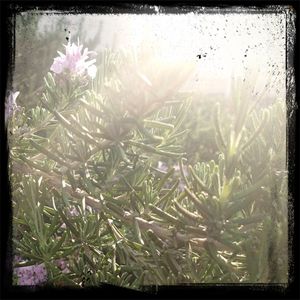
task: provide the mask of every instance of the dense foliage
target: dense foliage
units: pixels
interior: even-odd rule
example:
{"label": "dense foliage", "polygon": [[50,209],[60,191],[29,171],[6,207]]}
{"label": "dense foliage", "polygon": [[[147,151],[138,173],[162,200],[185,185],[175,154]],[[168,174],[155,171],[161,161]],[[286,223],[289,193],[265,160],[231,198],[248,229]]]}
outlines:
{"label": "dense foliage", "polygon": [[[288,270],[287,215],[286,130],[285,102],[277,101],[262,109],[258,99],[251,97],[238,79],[233,84],[232,101],[228,103],[201,98],[194,94],[180,91],[180,87],[188,80],[192,70],[187,64],[167,64],[153,56],[146,58],[131,51],[107,51],[97,54],[97,76],[93,79],[86,73],[71,73],[71,66],[58,73],[49,71],[45,76],[40,98],[32,105],[15,110],[8,120],[11,194],[13,205],[14,254],[21,258],[13,264],[17,271],[31,265],[44,266],[42,277],[46,284],[87,286],[106,282],[132,288],[141,288],[146,285],[160,285],[194,283],[286,283]],[[23,103],[28,95],[21,91],[16,103]],[[22,283],[16,272],[15,283],[30,284],[30,280]],[[53,61],[51,56],[48,69]]]}

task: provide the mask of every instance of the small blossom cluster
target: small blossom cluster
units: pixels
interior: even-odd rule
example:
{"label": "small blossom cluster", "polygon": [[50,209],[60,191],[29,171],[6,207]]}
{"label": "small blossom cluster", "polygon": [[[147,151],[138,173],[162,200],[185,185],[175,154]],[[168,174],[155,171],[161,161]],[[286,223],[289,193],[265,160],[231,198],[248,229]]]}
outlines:
{"label": "small blossom cluster", "polygon": [[[36,264],[36,265],[20,267],[14,268],[14,274],[17,276],[18,280],[18,285],[25,286],[23,285],[31,286],[38,285],[46,282],[47,280],[47,272],[44,264],[43,263],[41,264]],[[55,265],[60,269],[62,273],[70,273],[69,265],[64,259],[61,259],[54,261]],[[23,259],[19,256],[15,256],[14,258],[14,262],[17,263],[22,261]]]}
{"label": "small blossom cluster", "polygon": [[63,273],[69,273],[70,271],[68,267],[68,263],[63,259],[60,259],[56,261],[56,264],[58,267],[62,272]]}
{"label": "small blossom cluster", "polygon": [[38,285],[43,283],[47,281],[47,272],[44,264],[36,264],[36,265],[21,267],[15,268],[14,271],[18,278],[18,285],[22,285],[22,286],[26,285],[30,285],[30,286],[34,285]]}
{"label": "small blossom cluster", "polygon": [[65,49],[65,54],[58,51],[59,56],[55,58],[53,63],[50,69],[53,73],[60,74],[65,71],[69,72],[73,75],[77,76],[81,76],[86,74],[92,78],[96,76],[97,69],[95,65],[96,59],[92,59],[88,61],[90,54],[97,54],[93,51],[89,51],[86,47],[83,52],[82,51],[83,45],[77,45],[74,43],[68,43],[68,45],[64,45]]}
{"label": "small blossom cluster", "polygon": [[18,110],[19,108],[20,107],[16,104],[16,100],[20,92],[18,91],[16,92],[10,92],[8,97],[7,98],[5,105],[5,123],[7,123],[8,119],[13,115],[14,111]]}

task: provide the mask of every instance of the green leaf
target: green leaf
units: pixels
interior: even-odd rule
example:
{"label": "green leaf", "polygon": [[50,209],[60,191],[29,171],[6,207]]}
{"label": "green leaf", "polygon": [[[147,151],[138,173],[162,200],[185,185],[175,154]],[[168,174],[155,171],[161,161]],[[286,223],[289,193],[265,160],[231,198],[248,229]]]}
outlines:
{"label": "green leaf", "polygon": [[195,205],[195,206],[200,213],[204,218],[207,218],[212,219],[213,217],[209,211],[207,209],[201,202],[194,193],[193,193],[186,187],[185,186],[185,191],[188,197],[192,200]]}
{"label": "green leaf", "polygon": [[217,145],[218,145],[221,152],[224,152],[226,148],[226,146],[222,131],[221,132],[220,111],[220,103],[217,103],[214,110],[214,122],[216,133],[216,139]]}
{"label": "green leaf", "polygon": [[67,167],[70,168],[72,167],[62,159],[58,157],[51,152],[46,149],[38,144],[32,140],[30,140],[30,144],[35,148],[42,153],[44,153],[46,156],[62,165]]}
{"label": "green leaf", "polygon": [[62,237],[59,240],[54,246],[52,249],[50,247],[49,252],[51,253],[49,253],[51,256],[56,254],[57,251],[61,250],[62,245],[66,239],[67,235],[67,234],[68,233],[64,232]]}
{"label": "green leaf", "polygon": [[174,125],[173,124],[165,123],[159,121],[153,120],[144,120],[145,126],[150,127],[162,129],[167,129],[169,130],[174,128]]}
{"label": "green leaf", "polygon": [[60,210],[58,210],[58,212],[63,221],[66,225],[68,229],[70,229],[71,232],[78,238],[80,238],[80,233],[78,231],[68,219],[64,213]]}
{"label": "green leaf", "polygon": [[200,222],[202,220],[201,216],[200,216],[197,214],[191,212],[186,209],[177,202],[175,201],[173,201],[174,204],[176,208],[183,216],[189,220],[194,220],[192,221]]}
{"label": "green leaf", "polygon": [[241,148],[241,152],[245,151],[246,148],[249,147],[261,132],[263,129],[269,118],[269,111],[264,111],[263,118],[260,124],[256,129],[252,135],[245,143]]}
{"label": "green leaf", "polygon": [[144,241],[143,241],[141,233],[138,222],[137,221],[135,217],[134,219],[134,231],[137,238],[139,242],[143,245],[144,245]]}
{"label": "green leaf", "polygon": [[163,220],[171,222],[171,223],[176,225],[181,223],[177,218],[163,211],[152,204],[149,204],[149,207],[151,210],[152,211],[159,216],[162,217]]}
{"label": "green leaf", "polygon": [[172,177],[175,171],[175,169],[174,168],[170,168],[170,169],[166,175],[165,173],[165,175],[159,182],[157,186],[157,190],[160,191],[169,178]]}
{"label": "green leaf", "polygon": [[179,184],[179,180],[177,180],[168,192],[158,200],[155,204],[157,206],[161,204],[162,204],[162,208],[164,208],[165,209],[168,205],[169,201],[172,200],[172,196],[177,190]]}
{"label": "green leaf", "polygon": [[214,195],[211,191],[201,180],[197,175],[192,167],[192,166],[189,165],[189,170],[191,173],[193,177],[202,190],[211,196],[215,196]]}

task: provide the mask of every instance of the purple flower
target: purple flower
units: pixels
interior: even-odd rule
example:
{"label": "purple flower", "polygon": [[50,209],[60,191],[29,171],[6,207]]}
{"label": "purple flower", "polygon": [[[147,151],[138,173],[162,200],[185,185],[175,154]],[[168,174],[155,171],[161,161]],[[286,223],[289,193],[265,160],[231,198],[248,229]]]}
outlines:
{"label": "purple flower", "polygon": [[58,267],[62,272],[63,273],[69,273],[70,271],[68,267],[68,263],[63,259],[60,259],[56,261],[56,264]]}
{"label": "purple flower", "polygon": [[38,264],[40,265],[36,265],[21,267],[15,268],[14,271],[18,278],[18,285],[37,285],[43,283],[47,281],[47,272],[45,267],[44,264]]}
{"label": "purple flower", "polygon": [[13,115],[14,111],[15,111],[19,108],[16,103],[16,99],[18,96],[20,92],[18,91],[16,92],[10,92],[5,104],[5,123],[7,123],[8,119]]}
{"label": "purple flower", "polygon": [[162,172],[166,172],[168,171],[168,167],[166,163],[161,161],[158,161],[158,165],[157,166],[158,170]]}
{"label": "purple flower", "polygon": [[16,263],[23,261],[22,260],[21,256],[17,255],[14,255],[13,262]]}
{"label": "purple flower", "polygon": [[93,64],[97,61],[94,59],[87,61],[89,58],[89,54],[97,54],[93,51],[89,51],[86,47],[83,52],[82,51],[83,45],[79,45],[79,41],[77,46],[75,43],[68,43],[68,45],[64,45],[66,54],[64,54],[58,51],[59,56],[55,58],[50,70],[57,74],[63,73],[64,71],[68,71],[72,74],[77,76],[81,76],[86,74],[92,78],[96,76],[97,67]]}
{"label": "purple flower", "polygon": [[62,259],[58,259],[60,260],[56,261],[57,266],[61,269],[64,269],[66,266],[66,262]]}
{"label": "purple flower", "polygon": [[79,212],[77,210],[75,206],[73,206],[69,208],[67,212],[68,216],[73,217],[79,216]]}

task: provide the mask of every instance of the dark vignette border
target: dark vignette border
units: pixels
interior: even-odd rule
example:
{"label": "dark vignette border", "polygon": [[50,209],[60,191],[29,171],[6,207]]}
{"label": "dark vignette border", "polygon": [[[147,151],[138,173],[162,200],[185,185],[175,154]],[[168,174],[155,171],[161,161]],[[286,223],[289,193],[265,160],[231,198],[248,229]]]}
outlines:
{"label": "dark vignette border", "polygon": [[[296,299],[300,298],[300,294],[298,285],[299,281],[298,241],[298,220],[297,216],[298,208],[296,196],[296,168],[297,164],[296,145],[296,123],[297,105],[299,94],[299,66],[298,56],[299,50],[299,16],[300,4],[297,0],[289,1],[280,0],[266,1],[197,1],[193,2],[173,1],[149,1],[145,3],[138,1],[132,2],[116,1],[45,1],[3,1],[0,5],[1,18],[0,22],[1,34],[0,42],[1,62],[0,76],[1,80],[1,158],[3,158],[1,166],[1,192],[5,196],[0,198],[1,242],[1,267],[0,271],[1,291],[1,297],[8,299],[17,298],[90,298],[180,298],[227,298],[234,299],[241,298]],[[83,13],[116,13],[155,14],[154,5],[160,6],[160,13],[185,13],[189,12],[208,13],[214,13],[218,10],[223,13],[228,13],[239,7],[250,13],[255,13],[258,7],[262,13],[273,13],[277,11],[281,11],[284,5],[286,12],[286,41],[287,50],[286,54],[287,120],[287,146],[289,178],[288,182],[289,190],[289,283],[287,287],[275,284],[265,285],[221,285],[211,284],[168,287],[164,286],[147,288],[144,293],[105,284],[99,288],[80,289],[58,288],[36,288],[12,287],[11,248],[11,225],[12,209],[10,197],[8,174],[8,155],[6,134],[4,126],[4,102],[6,91],[11,85],[11,80],[14,68],[14,57],[15,39],[14,35],[15,21],[15,14],[23,11],[34,10],[45,10],[49,12],[74,14]]]}

